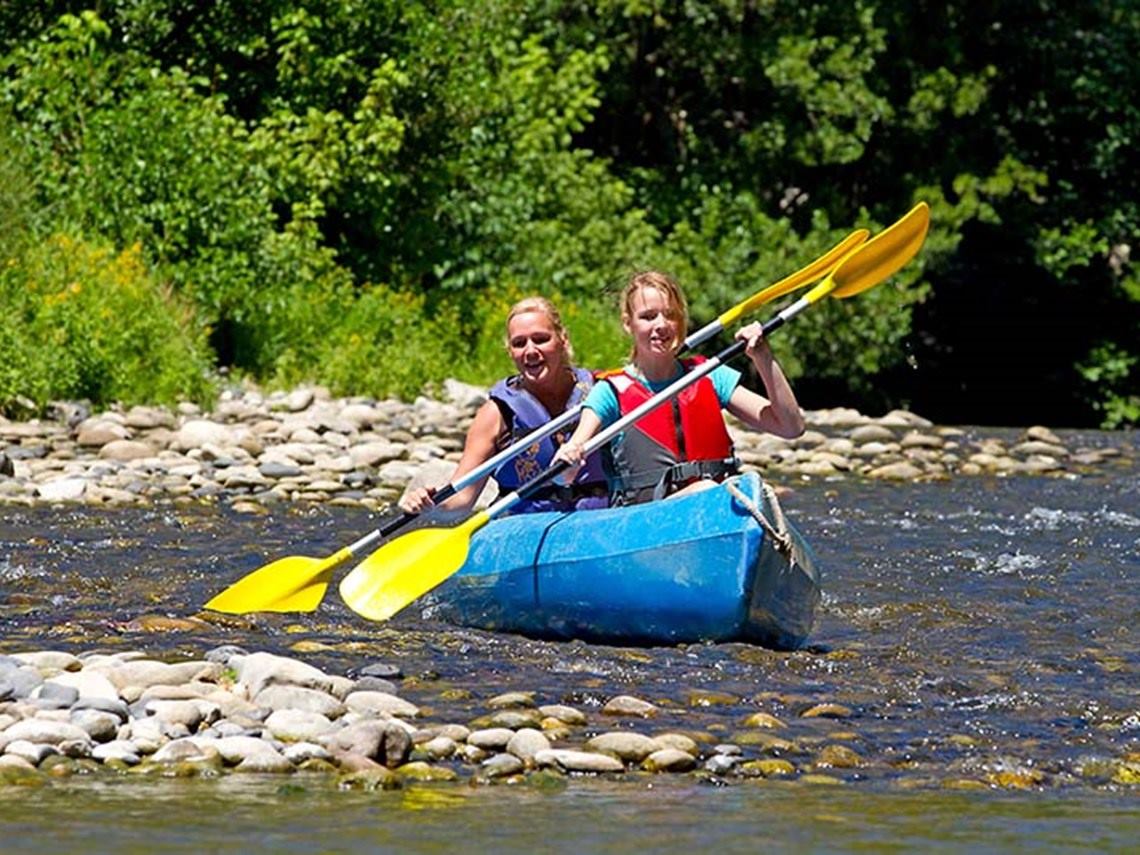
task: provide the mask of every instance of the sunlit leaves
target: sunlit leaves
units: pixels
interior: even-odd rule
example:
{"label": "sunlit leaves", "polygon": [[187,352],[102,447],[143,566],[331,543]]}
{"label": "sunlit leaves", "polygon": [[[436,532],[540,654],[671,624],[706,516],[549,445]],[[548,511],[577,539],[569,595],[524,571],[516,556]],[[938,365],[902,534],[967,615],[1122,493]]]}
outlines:
{"label": "sunlit leaves", "polygon": [[[415,372],[386,366],[397,345],[366,330],[372,322],[405,331],[425,382],[451,368],[485,382],[504,367],[493,360],[434,359],[413,326],[476,343],[475,353],[497,354],[504,295],[541,291],[563,300],[600,361],[624,346],[603,319],[613,290],[633,267],[665,266],[681,278],[701,322],[813,256],[854,226],[890,221],[920,198],[931,203],[934,223],[920,259],[894,281],[846,305],[829,300],[784,333],[778,345],[787,368],[856,392],[884,383],[919,339],[947,375],[968,334],[973,292],[1004,261],[1017,271],[1001,283],[1018,315],[1065,313],[1073,292],[1086,295],[1089,319],[1069,328],[1069,351],[1027,341],[1021,349],[1080,386],[1075,361],[1099,378],[1083,387],[1106,419],[1124,419],[1137,388],[1135,324],[1140,300],[1132,248],[1140,245],[1140,206],[1132,185],[1138,168],[1140,11],[1120,3],[942,4],[879,0],[481,0],[268,0],[262,1],[108,0],[81,14],[66,0],[43,0],[18,15],[0,6],[0,97],[14,118],[12,145],[0,155],[0,174],[25,176],[2,191],[3,249],[75,229],[95,246],[138,247],[156,275],[194,303],[198,330],[211,329],[222,361],[277,383],[308,377],[411,394]],[[1018,366],[979,358],[987,383],[1004,369],[1015,383]],[[334,353],[342,325],[356,337],[352,358]],[[908,335],[916,311],[924,327]]]}
{"label": "sunlit leaves", "polygon": [[1109,248],[1107,239],[1092,222],[1067,223],[1065,227],[1058,227],[1043,229],[1038,233],[1036,247],[1037,260],[1046,270],[1059,279],[1064,278],[1073,267],[1087,267],[1097,260],[1103,260],[1107,255]]}
{"label": "sunlit leaves", "polygon": [[1103,416],[1104,427],[1117,428],[1140,422],[1140,395],[1129,391],[1136,388],[1140,366],[1140,358],[1115,342],[1101,342],[1092,348],[1078,367],[1081,375],[1091,388],[1091,394]]}
{"label": "sunlit leaves", "polygon": [[983,106],[987,98],[990,82],[997,77],[997,69],[991,65],[978,74],[956,74],[948,68],[940,67],[921,76],[910,97],[907,107],[914,129],[922,131],[935,130],[946,117],[959,117],[976,114]]}
{"label": "sunlit leaves", "polygon": [[765,73],[782,97],[792,99],[790,112],[793,117],[800,113],[802,120],[796,125],[794,134],[785,134],[797,159],[808,165],[851,162],[861,157],[876,125],[892,118],[893,110],[887,99],[875,92],[871,86],[877,55],[885,51],[885,31],[873,25],[873,8],[863,6],[859,17],[860,31],[841,38],[831,35],[798,34],[781,37],[764,67]]}

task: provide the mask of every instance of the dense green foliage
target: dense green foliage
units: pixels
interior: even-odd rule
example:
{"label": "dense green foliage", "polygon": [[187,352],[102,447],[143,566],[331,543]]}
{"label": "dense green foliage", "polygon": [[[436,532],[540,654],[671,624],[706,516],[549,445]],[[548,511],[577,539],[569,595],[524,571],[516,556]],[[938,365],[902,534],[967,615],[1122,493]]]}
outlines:
{"label": "dense green foliage", "polygon": [[851,301],[826,301],[781,331],[775,345],[805,405],[909,406],[944,421],[1119,425],[1140,423],[1140,277],[1130,256],[1140,225],[1135,183],[1140,114],[1130,95],[1140,84],[1140,9],[1136,2],[931,3],[762,0],[331,0],[193,1],[189,0],[27,0],[0,6],[0,296],[0,409],[22,399],[162,400],[207,394],[211,368],[223,366],[271,386],[317,380],[338,393],[411,396],[449,376],[484,383],[504,372],[502,316],[512,299],[538,291],[559,301],[583,364],[613,365],[625,355],[612,297],[631,270],[658,265],[680,277],[698,324],[813,259],[856,226],[881,227],[924,198],[933,206],[933,229],[921,257],[890,282]]}
{"label": "dense green foliage", "polygon": [[204,399],[208,387],[206,349],[190,322],[192,312],[150,276],[141,261],[138,244],[119,253],[60,234],[38,243],[0,274],[0,295],[7,309],[0,326],[0,396],[15,402],[22,396],[33,402],[52,397],[133,403],[186,397]]}

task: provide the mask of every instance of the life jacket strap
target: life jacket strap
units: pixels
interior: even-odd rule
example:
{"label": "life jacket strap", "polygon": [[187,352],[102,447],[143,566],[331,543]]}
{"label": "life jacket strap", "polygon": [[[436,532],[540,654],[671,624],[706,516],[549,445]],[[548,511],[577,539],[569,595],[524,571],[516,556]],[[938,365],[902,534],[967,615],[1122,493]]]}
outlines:
{"label": "life jacket strap", "polygon": [[704,479],[721,480],[739,472],[740,460],[734,456],[727,459],[684,461],[662,469],[657,469],[615,479],[613,492],[618,495],[635,492],[648,487],[654,487],[653,500],[658,500],[695,481]]}
{"label": "life jacket strap", "polygon": [[573,504],[584,498],[603,498],[608,496],[609,492],[607,482],[587,482],[564,485],[553,483],[545,486],[534,493],[530,498],[534,500],[542,500]]}

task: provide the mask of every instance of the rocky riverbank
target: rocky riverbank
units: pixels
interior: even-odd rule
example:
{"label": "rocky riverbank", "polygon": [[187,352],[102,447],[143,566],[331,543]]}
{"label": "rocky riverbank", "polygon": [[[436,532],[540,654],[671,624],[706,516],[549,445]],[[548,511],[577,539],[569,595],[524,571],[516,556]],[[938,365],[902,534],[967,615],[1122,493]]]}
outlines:
{"label": "rocky riverbank", "polygon": [[[509,692],[487,699],[485,713],[470,721],[422,723],[422,709],[399,696],[392,680],[401,678],[399,668],[382,662],[364,666],[355,677],[331,675],[299,660],[227,646],[210,650],[201,660],[162,662],[137,653],[74,655],[54,650],[0,656],[0,784],[33,781],[39,775],[62,777],[100,770],[168,777],[211,776],[225,771],[285,774],[307,771],[334,774],[342,787],[392,788],[409,781],[453,781],[463,777],[495,779],[546,769],[558,773],[621,773],[629,767],[656,772],[693,771],[704,753],[706,768],[719,772],[749,768],[739,746],[702,751],[692,737],[679,733],[641,734],[618,728],[619,720],[652,719],[655,705],[631,696],[616,696],[594,715],[594,735],[586,738],[588,716],[579,709],[559,704],[540,705],[532,692]],[[795,769],[786,761],[757,761],[753,774],[789,774]],[[770,716],[753,727],[782,727]],[[596,732],[603,721],[615,722],[614,729]],[[821,707],[814,715],[836,715]]]}
{"label": "rocky riverbank", "polygon": [[[227,390],[208,412],[186,402],[174,408],[138,407],[91,413],[83,404],[59,403],[48,418],[16,422],[0,418],[0,504],[71,503],[106,506],[164,503],[228,502],[238,511],[258,512],[282,502],[319,502],[384,510],[412,483],[445,483],[459,455],[467,427],[486,390],[449,381],[444,400],[419,399],[412,403],[358,398],[333,398],[317,387],[267,395],[257,390]],[[756,468],[778,483],[849,477],[911,481],[982,475],[1079,475],[1136,458],[1132,444],[1094,448],[1066,442],[1046,426],[1031,427],[1011,435],[938,426],[912,413],[897,410],[875,419],[846,408],[807,412],[809,431],[792,442],[733,427],[738,453],[746,468]],[[482,500],[494,497],[492,484]]]}
{"label": "rocky riverbank", "polygon": [[[862,778],[878,765],[897,774],[897,757],[869,755],[854,749],[853,711],[841,703],[784,699],[785,714],[742,710],[733,732],[668,728],[660,721],[668,712],[635,695],[617,695],[588,710],[542,700],[535,691],[508,691],[481,701],[479,713],[459,721],[434,721],[430,711],[401,697],[395,682],[403,677],[397,665],[378,662],[365,665],[351,676],[332,675],[297,659],[227,646],[211,649],[202,658],[160,662],[140,652],[74,654],[49,649],[0,655],[0,785],[35,785],[75,775],[210,777],[231,773],[292,774],[305,772],[329,775],[340,788],[389,789],[422,782],[556,781],[568,774],[689,773],[706,779],[783,778],[810,784],[839,784],[849,777]],[[1070,775],[1004,762],[943,780],[941,787],[1022,789],[1065,784]],[[1088,784],[1140,784],[1140,756],[1133,752],[1114,758],[1089,759],[1071,773]],[[694,706],[725,703],[716,693],[690,699]]]}
{"label": "rocky riverbank", "polygon": [[[10,554],[0,557],[0,580],[9,582],[0,647],[0,785],[47,786],[74,776],[133,781],[255,773],[293,787],[392,788],[439,782],[559,787],[573,774],[628,782],[884,786],[893,789],[1104,789],[1140,787],[1136,700],[1127,690],[1134,654],[1126,583],[1135,531],[1135,433],[940,428],[906,412],[871,418],[846,410],[813,411],[809,433],[792,443],[736,431],[741,456],[780,485],[864,479],[955,479],[932,487],[859,489],[870,503],[840,519],[831,516],[830,489],[804,489],[799,502],[831,556],[820,646],[785,654],[743,644],[636,649],[547,642],[434,625],[421,615],[385,626],[364,623],[335,603],[306,615],[229,616],[199,611],[204,600],[254,564],[318,533],[328,547],[358,537],[357,513],[276,513],[235,526],[227,513],[151,513],[150,505],[218,503],[253,512],[309,501],[381,509],[413,478],[446,477],[482,391],[451,384],[449,400],[404,403],[332,398],[312,389],[283,394],[231,393],[205,413],[191,406],[94,413],[60,404],[49,420],[0,423]],[[44,521],[66,520],[69,534],[45,547]],[[918,512],[891,525],[900,497]],[[17,511],[14,504],[71,506]],[[87,510],[121,505],[115,514]]]}
{"label": "rocky riverbank", "polygon": [[[256,390],[226,391],[208,413],[189,403],[173,408],[137,407],[93,413],[81,404],[57,404],[48,418],[18,423],[0,417],[0,504],[73,503],[108,506],[153,503],[230,503],[238,510],[256,512],[282,502],[319,502],[384,510],[411,482],[445,483],[462,448],[465,431],[487,391],[449,381],[445,400],[418,399],[410,404],[394,400],[332,397],[321,388],[264,394]],[[880,417],[865,416],[849,408],[808,411],[808,431],[793,441],[732,427],[741,462],[778,482],[851,477],[910,481],[983,474],[1058,475],[1088,473],[1100,466],[1134,458],[1134,447],[1072,447],[1046,426],[1030,427],[1011,438],[934,425],[920,416],[899,409]],[[492,483],[482,502],[495,496]]]}

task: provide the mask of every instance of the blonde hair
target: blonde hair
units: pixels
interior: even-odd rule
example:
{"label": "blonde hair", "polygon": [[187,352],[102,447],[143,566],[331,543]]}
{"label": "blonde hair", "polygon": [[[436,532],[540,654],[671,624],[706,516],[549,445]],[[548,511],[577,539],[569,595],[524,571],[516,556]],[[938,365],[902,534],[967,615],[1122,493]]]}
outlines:
{"label": "blonde hair", "polygon": [[509,310],[505,324],[505,343],[509,349],[510,340],[509,327],[512,320],[519,315],[532,312],[538,312],[543,314],[547,317],[561,342],[563,353],[567,363],[572,362],[574,355],[572,344],[560,314],[554,305],[546,298],[539,296],[531,296],[518,301]]}
{"label": "blonde hair", "polygon": [[[636,272],[631,275],[622,293],[621,300],[622,322],[628,326],[633,317],[633,298],[640,290],[652,288],[658,290],[666,299],[670,319],[675,321],[677,330],[673,345],[673,349],[675,353],[681,348],[688,333],[688,313],[687,302],[677,282],[666,273],[654,270]],[[631,349],[631,359],[635,351]]]}

